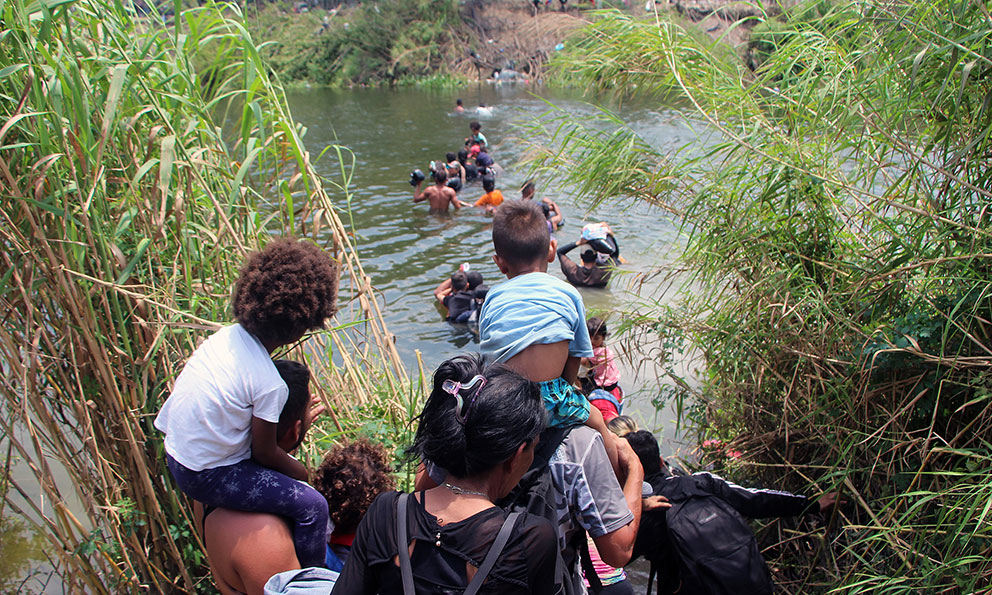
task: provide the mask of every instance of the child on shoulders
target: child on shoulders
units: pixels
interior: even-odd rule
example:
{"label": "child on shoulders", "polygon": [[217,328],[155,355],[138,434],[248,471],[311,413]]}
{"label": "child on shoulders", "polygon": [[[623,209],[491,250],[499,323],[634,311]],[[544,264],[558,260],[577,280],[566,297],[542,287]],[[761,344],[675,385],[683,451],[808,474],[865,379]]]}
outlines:
{"label": "child on shoulders", "polygon": [[574,287],[546,273],[548,264],[554,260],[556,244],[549,234],[545,218],[539,206],[532,201],[509,200],[496,209],[493,225],[494,260],[508,280],[489,291],[482,308],[480,319],[481,350],[538,384],[549,416],[548,425],[563,427],[575,424],[584,424],[600,432],[613,466],[617,469],[617,450],[600,411],[591,407],[589,401],[572,387],[576,380],[581,358],[594,356],[586,322],[582,297]]}
{"label": "child on shoulders", "polygon": [[303,567],[323,564],[328,515],[327,501],[307,483],[308,469],[276,444],[277,428],[286,402],[302,396],[309,406],[309,371],[302,365],[276,367],[269,354],[301,339],[306,332],[319,328],[336,311],[337,267],[318,247],[305,241],[274,240],[261,252],[252,254],[242,270],[234,292],[233,309],[237,323],[218,330],[197,348],[179,375],[172,392],[156,418],[155,427],[163,432],[168,467],[182,492],[209,507],[271,513],[287,517],[293,523],[294,546]]}

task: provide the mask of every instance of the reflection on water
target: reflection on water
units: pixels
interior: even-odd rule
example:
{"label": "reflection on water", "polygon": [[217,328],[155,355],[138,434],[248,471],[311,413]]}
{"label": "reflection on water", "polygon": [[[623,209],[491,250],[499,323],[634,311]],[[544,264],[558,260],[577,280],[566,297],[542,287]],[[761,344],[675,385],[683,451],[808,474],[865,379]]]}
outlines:
{"label": "reflection on water", "polygon": [[36,593],[44,590],[44,583],[52,578],[47,572],[41,573],[40,565],[46,561],[44,537],[36,532],[24,519],[10,515],[8,510],[4,510],[0,519],[0,593]]}
{"label": "reflection on water", "polygon": [[[328,144],[340,143],[355,153],[356,169],[352,182],[351,218],[362,263],[384,299],[384,316],[405,362],[412,369],[416,364],[415,350],[422,352],[427,370],[462,351],[478,351],[477,338],[463,327],[445,323],[433,304],[432,289],[466,261],[492,286],[503,279],[492,260],[491,218],[472,206],[449,214],[429,214],[426,204],[413,204],[408,172],[417,167],[427,172],[427,165],[462,147],[472,120],[479,120],[492,148],[492,156],[505,170],[496,183],[506,198],[516,198],[528,174],[515,165],[526,149],[513,130],[550,109],[538,92],[557,105],[588,122],[598,110],[580,98],[562,91],[482,85],[471,89],[432,91],[412,89],[304,90],[288,95],[294,117],[308,129],[305,141],[315,155]],[[673,249],[680,249],[676,226],[665,212],[641,203],[617,201],[591,211],[560,189],[537,180],[538,197],[550,197],[561,206],[567,220],[557,236],[562,243],[576,240],[584,222],[607,220],[618,234],[628,270],[639,274],[671,261]],[[677,111],[655,103],[632,101],[616,110],[655,147],[674,150],[696,137]],[[642,423],[671,439],[673,414],[667,410],[657,419],[651,401],[656,394],[654,373],[635,376],[635,365],[621,365],[628,407]],[[624,276],[607,290],[581,289],[589,311],[630,306],[637,298],[623,289],[630,276]],[[467,105],[494,105],[492,116],[451,113],[457,97]],[[458,194],[462,202],[473,202],[483,194],[480,184],[470,184]],[[332,178],[340,169],[329,157],[316,166]],[[344,221],[349,222],[344,199],[337,197]],[[549,272],[562,279],[557,262],[550,265]],[[578,259],[578,250],[569,256]]]}

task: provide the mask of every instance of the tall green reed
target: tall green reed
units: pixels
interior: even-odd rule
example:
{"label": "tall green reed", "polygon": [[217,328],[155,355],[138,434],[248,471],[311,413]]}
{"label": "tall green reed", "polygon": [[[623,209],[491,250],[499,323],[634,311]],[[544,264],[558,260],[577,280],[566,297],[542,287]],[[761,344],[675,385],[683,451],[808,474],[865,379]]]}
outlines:
{"label": "tall green reed", "polygon": [[703,357],[701,389],[674,378],[686,403],[700,403],[705,413],[701,433],[727,438],[745,454],[747,475],[760,481],[814,490],[841,489],[850,501],[812,555],[779,559],[779,579],[790,592],[978,592],[992,583],[987,503],[992,495],[986,472],[992,440],[992,410],[987,399],[992,347],[988,222],[992,182],[986,158],[992,142],[992,99],[986,79],[992,68],[988,10],[981,3],[907,1],[887,3],[814,2],[777,17],[760,16],[750,68],[741,59],[664,14],[641,20],[613,12],[589,27],[559,64],[559,80],[610,93],[648,93],[681,101],[701,131],[699,142],[663,155],[608,113],[605,125],[576,122],[552,111],[540,126],[544,134],[530,156],[535,169],[573,185],[592,203],[634,197],[662,206],[681,220],[687,248],[676,270],[685,289],[677,306],[639,312],[627,320],[632,330],[685,338]]}
{"label": "tall green reed", "polygon": [[338,416],[351,416],[354,405],[377,401],[388,411],[404,411],[411,397],[408,378],[381,317],[378,302],[335,209],[348,201],[346,162],[339,181],[319,177],[277,82],[271,78],[234,5],[213,3],[179,12],[167,27],[158,13],[137,17],[130,5],[100,0],[16,2],[0,2],[0,194],[2,198],[0,299],[5,313],[0,324],[0,423],[17,464],[29,472],[30,480],[8,479],[4,511],[18,512],[35,524],[48,541],[53,564],[69,590],[97,593],[140,591],[191,592],[203,586],[202,545],[162,463],[161,442],[150,424],[182,363],[201,338],[228,318],[228,296],[242,259],[272,234],[307,236],[321,243],[341,264],[340,310],[334,326],[293,351],[292,357],[308,359],[319,380],[318,393]]}

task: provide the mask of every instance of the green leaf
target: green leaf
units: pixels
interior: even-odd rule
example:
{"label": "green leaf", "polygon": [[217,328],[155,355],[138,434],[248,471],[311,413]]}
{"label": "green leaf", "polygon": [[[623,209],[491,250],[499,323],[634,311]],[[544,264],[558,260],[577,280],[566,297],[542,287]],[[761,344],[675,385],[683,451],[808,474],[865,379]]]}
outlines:
{"label": "green leaf", "polygon": [[151,244],[151,240],[147,238],[143,238],[137,246],[135,254],[121,273],[117,278],[116,282],[118,285],[123,284],[127,281],[138,262],[144,254],[147,248]]}

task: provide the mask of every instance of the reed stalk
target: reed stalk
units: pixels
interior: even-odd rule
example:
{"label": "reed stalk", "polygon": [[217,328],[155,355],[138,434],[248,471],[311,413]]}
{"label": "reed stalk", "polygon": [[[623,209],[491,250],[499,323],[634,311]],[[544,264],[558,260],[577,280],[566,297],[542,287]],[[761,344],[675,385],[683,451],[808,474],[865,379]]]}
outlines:
{"label": "reed stalk", "polygon": [[291,350],[290,357],[308,360],[319,382],[318,393],[336,414],[331,423],[338,431],[371,403],[400,420],[417,398],[382,319],[377,297],[335,209],[348,201],[347,181],[319,177],[278,83],[271,79],[235,5],[210,3],[172,15],[137,15],[131,5],[101,0],[25,2],[0,2],[0,245],[0,303],[4,312],[0,326],[0,423],[10,464],[29,472],[7,477],[3,511],[21,512],[47,540],[51,562],[69,592],[192,592],[206,588],[204,558],[186,506],[164,467],[161,440],[151,423],[185,359],[209,332],[228,319],[229,294],[244,256],[274,234],[313,238],[341,263],[340,312],[329,328]]}

